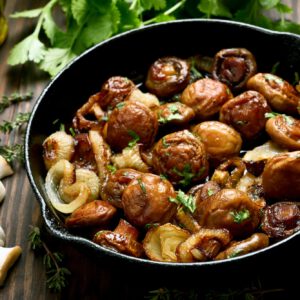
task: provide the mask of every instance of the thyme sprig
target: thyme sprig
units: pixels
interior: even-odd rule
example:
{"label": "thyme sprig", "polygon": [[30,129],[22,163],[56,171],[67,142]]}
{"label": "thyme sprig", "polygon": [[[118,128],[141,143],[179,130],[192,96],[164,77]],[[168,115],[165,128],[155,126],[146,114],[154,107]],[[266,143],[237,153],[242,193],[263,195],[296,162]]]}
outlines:
{"label": "thyme sprig", "polygon": [[31,100],[33,96],[33,92],[28,92],[24,94],[20,94],[20,93],[15,92],[8,96],[6,96],[4,95],[1,100],[0,103],[0,113],[2,113],[5,109],[11,105],[15,104],[20,102],[27,101]]}
{"label": "thyme sprig", "polygon": [[44,241],[42,240],[40,231],[39,227],[31,226],[31,230],[29,234],[29,240],[31,245],[31,249],[35,251],[39,250],[44,252],[43,262],[46,268],[47,281],[46,281],[48,288],[54,292],[61,292],[63,288],[67,285],[68,281],[67,280],[67,276],[71,275],[71,272],[66,268],[61,266],[63,259],[63,254],[56,252],[52,252]]}
{"label": "thyme sprig", "polygon": [[13,130],[27,123],[30,117],[30,113],[18,113],[14,121],[3,121],[1,125],[0,123],[0,132],[6,133],[10,133]]}
{"label": "thyme sprig", "polygon": [[24,163],[24,148],[23,144],[15,144],[11,146],[6,145],[0,146],[0,155],[4,157],[9,164],[10,162],[10,164],[15,161],[20,161],[18,162]]}

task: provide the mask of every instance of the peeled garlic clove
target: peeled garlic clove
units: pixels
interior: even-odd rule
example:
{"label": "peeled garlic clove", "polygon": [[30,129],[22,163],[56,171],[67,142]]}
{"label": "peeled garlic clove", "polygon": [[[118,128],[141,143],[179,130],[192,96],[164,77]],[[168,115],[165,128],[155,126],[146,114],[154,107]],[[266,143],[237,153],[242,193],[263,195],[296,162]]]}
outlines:
{"label": "peeled garlic clove", "polygon": [[66,214],[71,213],[85,203],[86,203],[90,195],[90,191],[87,185],[83,183],[78,183],[74,185],[66,186],[66,190],[71,189],[75,195],[74,199],[69,203],[64,202],[61,198],[57,191],[61,181],[63,179],[64,175],[66,169],[69,169],[69,165],[72,165],[67,160],[63,160],[58,161],[55,165],[51,167],[47,174],[45,182],[45,186],[46,192],[53,207],[57,210],[61,212]]}
{"label": "peeled garlic clove", "polygon": [[2,202],[6,194],[6,190],[2,182],[0,180],[0,204]]}
{"label": "peeled garlic clove", "polygon": [[4,178],[5,177],[13,174],[13,171],[11,167],[3,156],[0,155],[0,179]]}
{"label": "peeled garlic clove", "polygon": [[0,247],[3,247],[5,244],[5,233],[2,227],[0,225]]}
{"label": "peeled garlic clove", "polygon": [[45,165],[47,170],[48,170],[56,163],[61,159],[71,160],[74,150],[75,145],[73,137],[65,132],[66,131],[58,131],[48,136],[43,143],[43,151],[44,149],[43,156]]}
{"label": "peeled garlic clove", "polygon": [[22,251],[23,250],[19,247],[21,246],[14,246],[16,247],[8,248],[0,247],[0,285],[1,287],[4,283],[8,271],[13,265],[20,255]]}

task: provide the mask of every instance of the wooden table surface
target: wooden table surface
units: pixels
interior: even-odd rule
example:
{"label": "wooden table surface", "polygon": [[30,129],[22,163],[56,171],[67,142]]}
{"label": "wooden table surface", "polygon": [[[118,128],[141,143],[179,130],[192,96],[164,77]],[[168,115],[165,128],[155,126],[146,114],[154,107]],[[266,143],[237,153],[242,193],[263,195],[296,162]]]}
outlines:
{"label": "wooden table surface", "polygon": [[[152,284],[151,278],[144,279],[145,284],[136,285],[136,281],[129,278],[125,278],[120,269],[124,266],[113,266],[108,263],[102,262],[82,253],[80,249],[74,249],[69,246],[63,245],[60,241],[54,240],[43,231],[45,241],[49,244],[53,251],[62,251],[65,255],[65,265],[72,272],[68,285],[61,294],[50,293],[46,286],[45,268],[41,256],[37,256],[30,248],[28,237],[30,225],[41,226],[42,222],[39,207],[22,166],[14,165],[15,174],[3,180],[7,190],[6,198],[0,207],[0,222],[6,233],[6,245],[10,247],[16,245],[20,245],[23,251],[20,258],[10,272],[3,288],[0,288],[0,299],[135,299],[142,299],[149,289],[156,289],[164,286],[165,282],[161,280],[161,286]],[[5,110],[0,116],[0,121],[7,120],[13,120],[15,115],[19,112],[29,112],[38,96],[50,79],[31,66],[21,66],[12,68],[6,65],[8,54],[13,45],[32,30],[33,22],[27,19],[9,19],[9,26],[10,30],[8,38],[5,43],[0,49],[0,98],[4,95],[10,95],[13,91],[23,93],[32,91],[34,96],[32,101],[13,106]],[[13,12],[35,8],[46,2],[42,0],[36,1],[28,1],[8,0],[5,12],[7,16]],[[1,144],[12,144],[21,141],[21,131],[16,131],[9,135],[0,134]],[[300,1],[283,1],[294,8],[294,12],[290,17],[295,21],[300,22]],[[277,280],[271,288],[276,288]],[[294,276],[289,273],[284,276]]]}

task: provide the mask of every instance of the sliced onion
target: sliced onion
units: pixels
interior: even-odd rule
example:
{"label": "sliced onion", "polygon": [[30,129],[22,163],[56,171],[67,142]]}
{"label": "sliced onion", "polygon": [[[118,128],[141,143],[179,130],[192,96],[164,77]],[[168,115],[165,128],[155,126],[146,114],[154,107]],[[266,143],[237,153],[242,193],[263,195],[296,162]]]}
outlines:
{"label": "sliced onion", "polygon": [[79,182],[74,185],[66,186],[66,188],[73,188],[76,195],[76,197],[69,203],[64,202],[58,192],[58,188],[61,182],[66,175],[66,170],[69,170],[71,164],[66,160],[60,160],[54,165],[50,169],[47,174],[45,184],[46,192],[53,207],[57,210],[61,212],[66,214],[71,213],[82,205],[87,202],[90,194],[90,191],[88,187],[85,183]]}

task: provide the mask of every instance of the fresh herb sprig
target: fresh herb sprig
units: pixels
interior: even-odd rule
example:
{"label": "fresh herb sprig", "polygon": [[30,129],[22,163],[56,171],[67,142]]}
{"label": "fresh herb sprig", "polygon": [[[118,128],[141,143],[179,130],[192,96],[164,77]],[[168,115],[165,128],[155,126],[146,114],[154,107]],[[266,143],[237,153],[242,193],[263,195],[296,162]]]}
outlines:
{"label": "fresh herb sprig", "polygon": [[169,201],[183,206],[183,208],[187,209],[188,210],[192,213],[194,213],[196,209],[196,205],[195,198],[191,195],[187,195],[181,190],[180,189],[177,193],[177,194],[176,198],[170,197],[169,196]]}
{"label": "fresh herb sprig", "polygon": [[8,96],[3,96],[0,102],[0,113],[2,113],[5,109],[11,105],[25,101],[28,101],[32,99],[33,95],[33,93],[32,92],[28,92],[24,94],[22,94],[15,92]]}
{"label": "fresh herb sprig", "polygon": [[70,271],[66,268],[61,266],[63,259],[63,255],[58,252],[51,252],[46,243],[42,240],[41,236],[40,229],[37,227],[32,226],[29,235],[29,239],[31,246],[32,250],[36,251],[37,250],[43,250],[44,252],[43,262],[46,268],[46,273],[48,278],[47,283],[48,288],[54,292],[61,292],[63,288],[67,285],[67,276],[71,275]]}
{"label": "fresh herb sprig", "polygon": [[7,162],[11,164],[12,162],[17,161],[21,162],[23,165],[24,161],[24,148],[23,144],[15,144],[11,146],[6,145],[0,146],[0,155],[4,157],[5,158]]}
{"label": "fresh herb sprig", "polygon": [[30,117],[30,113],[18,113],[16,116],[15,120],[11,122],[9,121],[3,121],[2,125],[1,123],[0,126],[0,132],[6,133],[10,133],[13,130],[27,123]]}
{"label": "fresh herb sprig", "polygon": [[[282,0],[242,0],[238,1],[216,0],[183,0],[179,1],[171,0],[88,0],[73,1],[51,0],[43,7],[12,14],[11,18],[37,18],[37,23],[33,32],[15,46],[12,50],[9,57],[9,65],[23,64],[28,61],[38,64],[40,68],[53,76],[75,57],[88,48],[116,34],[153,23],[177,19],[192,18],[223,18],[252,24],[279,31],[287,31],[300,34],[300,25],[287,20],[289,15],[293,12],[291,8],[284,4]],[[53,11],[59,7],[63,14],[65,27],[59,26],[57,21],[54,17]],[[276,12],[279,16],[278,20],[273,20],[266,15],[265,11]],[[41,39],[46,35],[46,40]]]}

